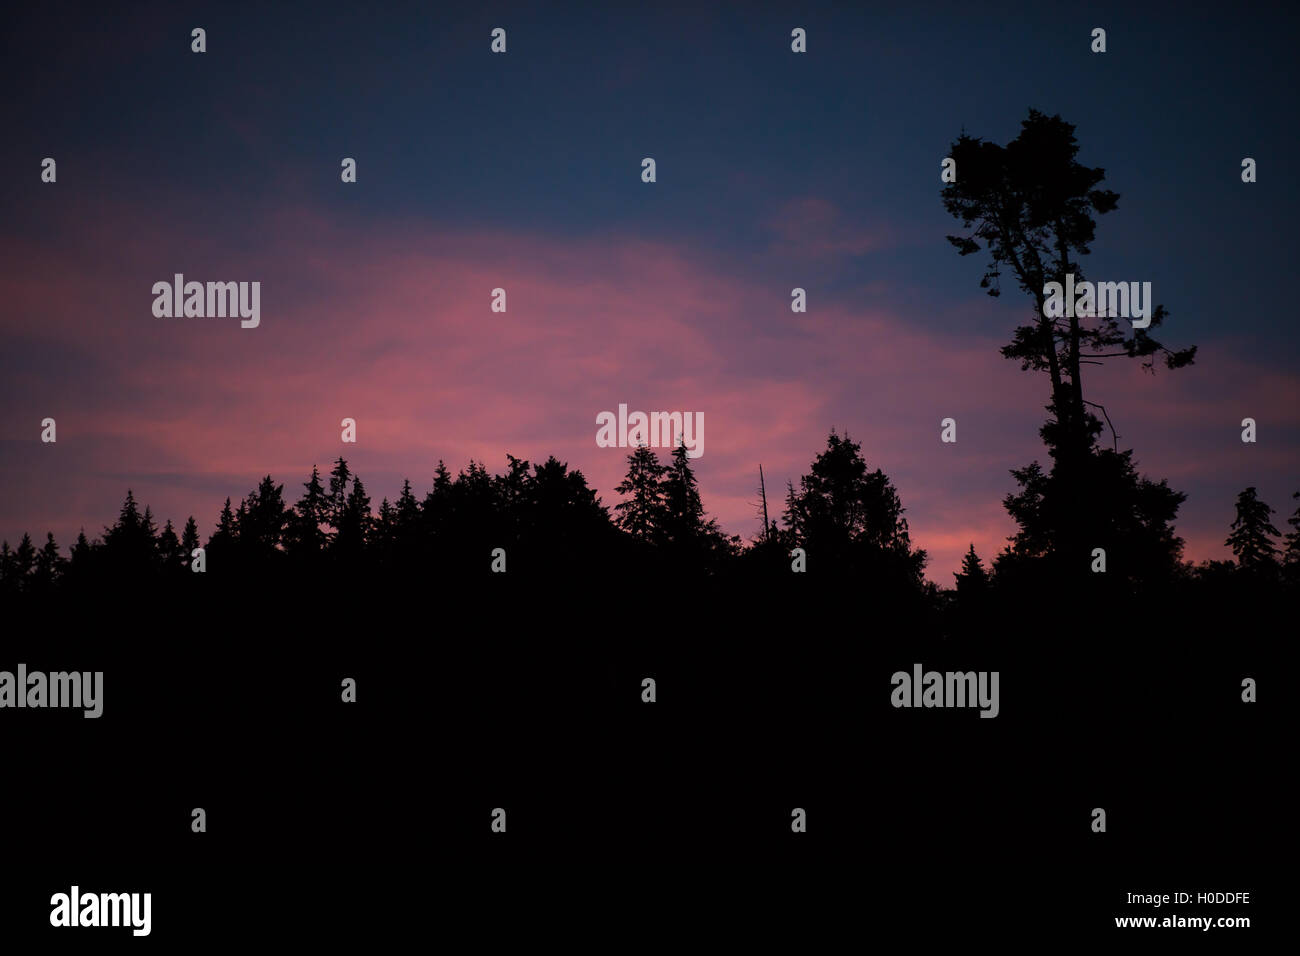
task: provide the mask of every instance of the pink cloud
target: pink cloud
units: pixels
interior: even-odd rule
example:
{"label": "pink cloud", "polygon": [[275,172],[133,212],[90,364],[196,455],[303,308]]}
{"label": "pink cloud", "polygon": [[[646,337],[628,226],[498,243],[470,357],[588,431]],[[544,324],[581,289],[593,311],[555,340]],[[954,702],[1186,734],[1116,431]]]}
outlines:
{"label": "pink cloud", "polygon": [[837,206],[824,198],[808,196],[786,201],[765,223],[784,256],[817,259],[865,255],[897,244],[897,232],[882,222],[864,225],[848,221]]}
{"label": "pink cloud", "polygon": [[[1046,384],[998,355],[1001,318],[986,305],[971,307],[974,332],[959,338],[879,306],[818,301],[806,315],[789,312],[788,289],[723,271],[696,249],[619,235],[567,240],[495,230],[456,232],[400,221],[368,233],[345,229],[322,213],[285,207],[246,227],[247,242],[233,249],[191,229],[185,209],[106,206],[89,214],[56,254],[13,239],[0,240],[0,295],[8,304],[0,324],[13,357],[4,395],[10,410],[0,433],[0,537],[50,529],[66,545],[82,523],[94,531],[114,517],[126,486],[178,524],[193,512],[206,535],[226,494],[237,500],[269,471],[295,499],[310,468],[344,454],[376,500],[395,496],[406,476],[422,495],[440,457],[456,470],[473,457],[499,471],[507,453],[537,461],[552,453],[582,471],[611,505],[627,452],[595,447],[596,413],[617,408],[698,411],[705,416],[705,455],[695,462],[706,505],[730,533],[753,536],[760,461],[767,476],[770,512],[779,515],[786,481],[799,481],[833,425],[860,441],[870,464],[890,474],[906,505],[915,543],[931,552],[930,576],[947,585],[970,541],[989,560],[1014,529],[999,503],[1012,486],[1008,470],[1045,456],[1037,439]],[[1244,487],[1252,466],[1273,473],[1295,464],[1294,443],[1239,447],[1232,424],[1255,409],[1263,430],[1296,426],[1296,377],[1209,352],[1204,368],[1145,379],[1119,370],[1090,379],[1148,472],[1191,482],[1231,458],[1242,466],[1228,475]],[[231,319],[156,319],[149,287],[178,271],[192,279],[262,281],[262,326],[248,331]],[[803,200],[793,221],[831,235],[825,254],[849,254],[886,240],[847,231],[823,200]],[[1232,495],[1220,489],[1183,512],[1198,541],[1211,542]],[[39,421],[48,414],[60,422],[57,446],[39,443]],[[341,445],[339,421],[357,419],[359,444]],[[940,444],[939,422],[957,418],[958,444]],[[490,312],[491,289],[507,289],[508,313]]]}

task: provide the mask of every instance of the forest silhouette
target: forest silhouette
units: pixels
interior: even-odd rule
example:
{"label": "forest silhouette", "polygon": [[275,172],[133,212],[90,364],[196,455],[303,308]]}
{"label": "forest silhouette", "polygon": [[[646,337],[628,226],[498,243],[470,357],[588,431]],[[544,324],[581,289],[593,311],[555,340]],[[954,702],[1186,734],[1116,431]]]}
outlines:
{"label": "forest silhouette", "polygon": [[[50,533],[39,548],[26,533],[16,546],[0,543],[0,593],[5,597],[109,593],[151,581],[192,589],[202,581],[237,581],[245,593],[288,587],[297,596],[358,582],[386,587],[391,599],[415,593],[421,581],[525,580],[551,589],[600,581],[669,581],[681,586],[713,580],[753,594],[757,608],[771,602],[764,592],[780,577],[792,588],[847,587],[882,614],[906,615],[906,628],[946,634],[971,624],[1033,613],[1055,621],[1087,608],[1149,605],[1153,599],[1190,614],[1209,603],[1279,596],[1300,579],[1300,508],[1287,520],[1292,530],[1282,538],[1254,487],[1241,491],[1227,542],[1236,560],[1187,563],[1174,525],[1184,494],[1138,473],[1131,449],[1121,451],[1108,409],[1086,397],[1083,369],[1115,359],[1139,359],[1146,371],[1181,369],[1195,361],[1196,348],[1170,349],[1154,337],[1169,314],[1157,306],[1146,329],[1103,316],[1046,317],[1044,283],[1070,273],[1081,283],[1098,216],[1118,208],[1119,194],[1101,187],[1105,170],[1079,165],[1073,125],[1031,109],[1017,137],[1003,146],[963,134],[950,146],[957,179],[942,186],[941,201],[967,233],[947,237],[963,257],[984,250],[991,260],[979,284],[995,297],[1005,272],[1034,303],[1033,320],[1015,329],[1002,354],[1049,383],[1048,414],[1040,432],[1050,463],[1033,462],[1010,470],[1017,486],[1002,502],[1018,528],[1001,552],[981,558],[971,547],[950,589],[924,580],[926,553],[912,543],[902,499],[887,475],[869,466],[858,443],[833,431],[798,483],[788,483],[781,513],[748,542],[726,535],[707,513],[685,447],[663,458],[646,446],[632,450],[612,508],[601,500],[581,472],[552,457],[537,465],[510,455],[501,474],[474,460],[454,476],[442,461],[421,496],[407,479],[397,499],[374,506],[363,481],[340,456],[324,476],[315,465],[294,501],[270,474],[236,503],[227,498],[205,540],[193,515],[178,529],[169,518],[163,524],[128,491],[117,519],[98,536],[81,533],[65,557]],[[204,548],[204,574],[189,574],[195,548]],[[659,599],[673,595],[654,584]]]}
{"label": "forest silhouette", "polygon": [[[314,466],[295,503],[287,503],[284,486],[267,475],[235,505],[227,497],[206,540],[192,515],[178,532],[170,518],[161,526],[129,489],[116,520],[93,539],[83,529],[65,557],[50,532],[39,550],[26,533],[16,548],[0,543],[0,591],[6,598],[91,595],[151,584],[194,589],[201,581],[237,582],[246,592],[359,582],[405,588],[419,580],[471,582],[499,575],[549,585],[572,577],[579,582],[621,577],[771,588],[776,578],[853,587],[860,597],[931,622],[974,621],[1042,601],[1132,602],[1201,592],[1205,598],[1281,596],[1300,584],[1300,507],[1289,519],[1285,537],[1271,522],[1275,511],[1250,488],[1241,491],[1226,541],[1234,561],[1186,562],[1172,524],[1182,495],[1137,474],[1129,453],[1093,448],[1083,461],[1092,498],[1087,545],[1073,554],[1062,553],[1058,524],[1064,483],[1035,462],[1013,472],[1021,488],[1003,501],[1019,530],[987,564],[971,545],[950,589],[925,580],[926,551],[913,546],[902,502],[888,475],[869,468],[858,443],[833,431],[797,485],[789,483],[781,516],[749,543],[725,534],[705,511],[687,451],[680,445],[666,461],[645,445],[630,452],[617,503],[608,508],[580,472],[552,457],[537,466],[508,454],[506,471],[494,474],[475,460],[454,476],[441,461],[423,497],[406,480],[395,503],[384,498],[376,510],[361,479],[340,456],[325,477]],[[1093,546],[1106,550],[1106,571],[1094,571]],[[203,547],[204,574],[192,573],[193,554]]]}
{"label": "forest silhouette", "polygon": [[[1002,352],[1048,384],[1043,462],[1010,463],[1004,506],[1016,529],[996,555],[969,549],[948,587],[926,579],[927,555],[908,527],[905,495],[852,436],[832,430],[784,493],[755,484],[762,530],[744,542],[709,515],[687,450],[628,449],[624,478],[604,500],[579,469],[555,458],[438,468],[377,503],[344,456],[292,478],[248,475],[251,490],[173,523],[128,491],[115,520],[63,549],[52,538],[0,543],[0,594],[15,659],[38,669],[103,669],[113,738],[63,760],[62,726],[24,709],[37,733],[12,735],[41,773],[17,840],[46,852],[49,832],[88,815],[85,780],[119,781],[133,734],[148,748],[153,786],[101,787],[93,796],[108,824],[76,831],[117,859],[138,858],[143,840],[178,873],[198,857],[212,874],[285,855],[333,872],[351,854],[423,852],[438,863],[488,860],[500,873],[528,860],[626,860],[724,858],[839,873],[873,859],[915,867],[901,884],[946,899],[967,899],[993,858],[1023,873],[1069,873],[1105,886],[1253,886],[1227,867],[1249,848],[1274,846],[1254,808],[1254,775],[1266,773],[1273,680],[1300,586],[1300,508],[1286,522],[1249,486],[1222,531],[1234,560],[1188,562],[1175,526],[1184,494],[1142,473],[1083,382],[1089,363],[1128,359],[1172,371],[1193,361],[1194,349],[1168,349],[1144,331],[1103,318],[1043,318],[1043,282],[1077,266],[1093,236],[1093,216],[1116,207],[1097,170],[1078,168],[1070,126],[1035,112],[1005,148],[963,136],[952,147],[959,175],[942,196],[968,233],[953,240],[962,255],[986,248],[993,260],[983,286],[996,294],[999,272],[1010,271],[1037,309]],[[889,675],[914,668],[998,673],[1003,697],[996,721],[965,708],[894,708]],[[196,845],[185,813],[204,805],[223,829]],[[1043,885],[1042,912],[1061,912],[1056,882],[1016,880],[1013,897]],[[1151,858],[1194,877],[1180,883],[1135,877]],[[489,832],[487,812],[504,805],[512,814],[508,840]],[[1098,843],[1088,814],[1108,807],[1114,832]],[[791,835],[791,808],[810,808],[810,834]],[[1262,703],[1246,704],[1242,688],[1259,679]],[[933,883],[946,869],[955,882],[947,897]],[[381,870],[356,868],[368,885]]]}

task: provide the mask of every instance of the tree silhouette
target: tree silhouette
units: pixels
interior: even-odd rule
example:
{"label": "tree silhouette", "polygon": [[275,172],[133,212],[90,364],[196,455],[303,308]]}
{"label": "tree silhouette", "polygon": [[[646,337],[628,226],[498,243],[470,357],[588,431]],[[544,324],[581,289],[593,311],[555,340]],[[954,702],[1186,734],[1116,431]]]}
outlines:
{"label": "tree silhouette", "polygon": [[188,519],[183,530],[180,543],[180,565],[187,570],[191,568],[193,559],[193,551],[200,547],[198,530],[195,518],[191,515]]}
{"label": "tree silhouette", "polygon": [[903,506],[889,478],[879,469],[869,473],[860,452],[860,445],[831,431],[826,448],[813,462],[810,473],[801,477],[798,490],[789,484],[783,519],[794,543],[817,555],[821,566],[843,572],[856,569],[893,578],[919,587],[926,558],[925,551],[912,548]]}
{"label": "tree silhouette", "polygon": [[684,443],[679,441],[672,454],[671,463],[665,470],[662,480],[662,496],[663,508],[657,533],[659,540],[668,550],[674,562],[687,570],[711,570],[740,547],[737,539],[730,539],[719,529],[716,520],[706,516],[695,476]]}
{"label": "tree silhouette", "polygon": [[0,545],[0,593],[12,594],[17,592],[20,587],[17,574],[16,556],[5,539]]}
{"label": "tree silhouette", "polygon": [[74,566],[89,560],[89,556],[91,552],[91,545],[86,537],[83,526],[80,530],[76,541],[71,549],[71,564]]}
{"label": "tree silhouette", "polygon": [[[613,549],[615,532],[608,513],[593,489],[589,488],[583,474],[551,456],[544,463],[533,466],[531,475],[524,471],[519,489],[515,494],[513,511],[508,524],[513,536],[508,547],[517,551],[522,565],[532,574],[549,575],[565,574],[577,561],[589,561],[593,555],[609,555]],[[513,467],[504,478],[514,484]]]}
{"label": "tree silhouette", "polygon": [[971,543],[963,559],[960,570],[954,573],[955,583],[955,598],[954,603],[959,615],[958,626],[964,629],[981,625],[992,603],[991,584],[991,577]]}
{"label": "tree silhouette", "polygon": [[382,501],[377,515],[373,523],[370,545],[378,562],[385,563],[390,562],[395,545],[397,534],[397,524],[396,511],[385,496]]}
{"label": "tree silhouette", "polygon": [[[1288,563],[1300,561],[1300,506],[1298,506],[1291,517],[1287,519],[1287,523],[1293,530],[1285,534],[1285,558]],[[1300,499],[1300,490],[1292,494],[1294,499]]]}
{"label": "tree silhouette", "polygon": [[45,590],[53,586],[62,574],[66,565],[66,561],[61,555],[52,533],[47,533],[46,542],[36,555],[33,579],[34,584],[38,589]]}
{"label": "tree silhouette", "polygon": [[234,529],[233,536],[236,544],[240,544],[243,540],[245,527],[247,523],[248,502],[248,498],[244,496],[235,512],[234,519]]}
{"label": "tree silhouette", "polygon": [[481,541],[484,530],[492,537],[497,537],[496,530],[501,522],[501,517],[497,511],[498,491],[492,476],[483,463],[471,460],[463,471],[459,472],[452,486],[452,514],[455,539],[464,542]]}
{"label": "tree silhouette", "polygon": [[157,540],[157,556],[162,567],[169,571],[179,570],[181,566],[181,547],[171,520],[167,519],[163,530]]}
{"label": "tree silhouette", "polygon": [[1049,419],[1040,432],[1054,459],[1051,493],[1063,497],[1054,530],[1058,547],[1070,556],[1082,552],[1089,523],[1079,506],[1090,492],[1086,477],[1094,443],[1103,426],[1089,408],[1106,409],[1085,398],[1081,367],[1120,357],[1143,359],[1143,368],[1154,371],[1155,356],[1162,354],[1167,368],[1176,369],[1193,363],[1196,347],[1171,351],[1150,334],[1168,316],[1163,306],[1153,308],[1148,329],[1122,328],[1111,315],[1046,317],[1046,282],[1065,283],[1066,274],[1073,274],[1077,284],[1085,280],[1078,258],[1089,254],[1098,216],[1117,208],[1119,194],[1099,187],[1106,172],[1078,164],[1074,125],[1031,109],[1018,136],[1004,147],[962,133],[949,151],[957,166],[956,182],[945,185],[941,195],[946,210],[972,231],[967,236],[947,236],[962,257],[986,249],[992,262],[980,283],[993,296],[999,295],[1001,270],[1008,269],[1035,304],[1033,321],[1017,328],[1001,354],[1021,362],[1021,369],[1047,373],[1050,381]]}
{"label": "tree silhouette", "polygon": [[[349,562],[358,561],[368,540],[373,521],[370,511],[370,500],[359,477],[353,476],[352,487],[346,497],[343,509],[339,516],[334,547],[336,554],[342,559]],[[346,469],[346,463],[341,462]]]}
{"label": "tree silhouette", "polygon": [[314,463],[310,478],[304,485],[304,492],[289,515],[285,536],[286,549],[291,555],[312,557],[320,555],[325,549],[329,539],[323,527],[330,522],[332,499],[326,495],[317,467]]}
{"label": "tree silhouette", "polygon": [[93,586],[97,572],[96,565],[103,551],[102,542],[97,540],[93,544],[88,540],[83,527],[79,531],[78,535],[70,550],[70,556],[61,574],[61,583],[64,587],[74,590],[88,590]]}
{"label": "tree silhouette", "polygon": [[15,553],[14,564],[14,573],[20,587],[26,586],[35,567],[36,551],[29,534],[25,532]]}
{"label": "tree silhouette", "polygon": [[968,594],[972,595],[981,594],[987,590],[989,583],[989,577],[971,542],[967,553],[964,557],[960,571],[953,573],[956,580],[956,589],[959,596]]}
{"label": "tree silhouette", "polygon": [[103,562],[96,564],[107,578],[128,578],[135,575],[146,574],[160,566],[158,551],[158,534],[151,510],[147,505],[142,514],[132,492],[129,488],[116,523],[105,529],[103,537]]}
{"label": "tree silhouette", "polygon": [[665,520],[665,506],[663,480],[666,470],[653,450],[646,445],[639,445],[627,458],[628,468],[625,478],[615,489],[618,494],[628,496],[625,500],[615,505],[616,523],[618,527],[642,542],[654,543]]}
{"label": "tree silhouette", "polygon": [[1233,530],[1225,542],[1230,547],[1242,570],[1259,574],[1265,574],[1276,570],[1278,550],[1272,539],[1281,534],[1272,524],[1269,517],[1275,511],[1258,497],[1256,488],[1249,487],[1237,495],[1236,516],[1231,526]]}
{"label": "tree silhouette", "polygon": [[245,500],[245,509],[239,517],[239,534],[241,546],[254,560],[264,561],[276,553],[282,542],[290,517],[283,498],[283,485],[276,485],[270,475],[266,475]]}
{"label": "tree silhouette", "polygon": [[[1287,533],[1285,537],[1285,549],[1283,557],[1284,569],[1288,579],[1294,583],[1300,583],[1300,505],[1286,522],[1293,530]],[[1293,493],[1293,499],[1300,499],[1300,491]]]}
{"label": "tree silhouette", "polygon": [[409,479],[405,479],[403,483],[402,490],[395,505],[397,529],[400,537],[404,537],[412,533],[419,523],[420,513],[420,507],[419,502],[413,493]]}
{"label": "tree silhouette", "polygon": [[[927,616],[944,629],[982,627],[994,607],[1027,609],[1026,593],[1045,594],[1059,604],[1056,579],[1041,576],[1045,556],[1064,559],[1059,542],[1065,496],[1052,489],[1060,474],[1046,473],[1037,462],[1014,472],[1021,489],[1003,502],[1019,528],[989,572],[971,544],[955,577],[955,591],[945,595],[921,579],[927,553],[913,547],[900,497],[882,469],[870,470],[857,443],[833,430],[807,473],[789,484],[782,518],[744,549],[706,514],[690,457],[680,443],[667,466],[645,445],[629,454],[616,521],[582,474],[551,456],[539,466],[507,454],[507,468],[497,475],[475,460],[454,477],[440,460],[430,490],[421,501],[405,479],[395,503],[384,497],[375,515],[363,482],[338,458],[330,489],[344,501],[337,514],[315,466],[294,509],[285,507],[282,485],[266,474],[235,510],[227,496],[207,546],[212,577],[244,576],[243,587],[265,582],[272,592],[359,573],[376,583],[400,579],[406,592],[431,578],[488,578],[490,552],[503,547],[526,581],[566,577],[578,563],[621,578],[642,571],[719,575],[728,581],[791,574],[789,549],[806,548],[818,577],[847,580],[882,615],[896,615],[908,630],[925,627]],[[1181,563],[1181,543],[1170,524],[1184,495],[1136,475],[1129,453],[1104,450],[1090,454],[1084,474],[1091,494],[1083,504],[1089,543],[1108,551],[1108,574],[1092,577],[1091,600],[1152,595],[1152,588],[1195,586],[1229,601],[1243,583],[1255,589],[1279,584],[1277,533],[1253,487],[1241,493],[1229,542],[1241,568],[1227,562]],[[106,592],[133,581],[179,572],[199,545],[198,523],[190,516],[179,541],[170,518],[157,534],[150,506],[140,507],[129,488],[116,522],[93,542],[82,530],[65,561],[50,532],[39,552],[25,533],[16,550],[0,542],[0,594]],[[1300,516],[1298,510],[1286,540],[1286,568],[1300,567]],[[185,577],[187,595],[206,579]],[[327,521],[337,521],[335,534],[326,535]]]}
{"label": "tree silhouette", "polygon": [[147,504],[144,513],[140,520],[140,533],[151,556],[156,556],[158,530],[150,508]]}
{"label": "tree silhouette", "polygon": [[698,483],[692,470],[685,445],[679,442],[672,452],[671,463],[664,472],[662,493],[665,509],[660,533],[667,542],[680,543],[689,542],[716,527],[716,522],[706,522],[703,505],[698,489]]}
{"label": "tree silhouette", "polygon": [[441,539],[451,524],[452,492],[453,480],[445,462],[440,459],[434,473],[432,485],[423,502],[421,516],[421,523],[426,537],[430,540]]}
{"label": "tree silhouette", "polygon": [[228,496],[219,516],[216,530],[209,539],[206,549],[206,554],[213,559],[213,563],[220,567],[234,552],[238,530],[235,516],[231,508],[231,500]]}
{"label": "tree silhouette", "polygon": [[329,499],[327,509],[327,523],[333,528],[336,535],[341,526],[347,502],[348,485],[352,477],[346,461],[341,456],[335,460],[335,467],[331,470],[329,484]]}
{"label": "tree silhouette", "polygon": [[[1012,472],[1021,490],[1004,498],[1004,507],[1020,526],[1009,547],[996,559],[994,567],[999,576],[1005,574],[1009,582],[1029,573],[1026,562],[1052,558],[1048,573],[1067,581],[1086,572],[1092,548],[1101,547],[1108,555],[1108,582],[1126,588],[1167,580],[1178,571],[1183,543],[1171,526],[1185,495],[1169,488],[1166,481],[1154,482],[1137,474],[1130,451],[1119,453],[1105,449],[1093,452],[1084,461],[1083,477],[1090,492],[1085,499],[1073,502],[1060,488],[1065,479],[1058,468],[1045,474],[1038,462]],[[1084,536],[1070,552],[1063,543],[1068,540],[1067,527],[1081,522]],[[1045,576],[1037,573],[1030,580],[1035,587],[1042,583]]]}

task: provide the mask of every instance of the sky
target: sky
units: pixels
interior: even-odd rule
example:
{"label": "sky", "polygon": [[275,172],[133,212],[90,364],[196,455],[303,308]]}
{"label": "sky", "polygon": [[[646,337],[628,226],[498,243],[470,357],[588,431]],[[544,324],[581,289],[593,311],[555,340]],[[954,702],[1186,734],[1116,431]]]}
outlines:
{"label": "sky", "polygon": [[[1085,373],[1085,395],[1104,405],[1141,472],[1187,494],[1176,525],[1190,559],[1223,558],[1236,493],[1255,485],[1283,528],[1300,486],[1300,356],[1286,244],[1300,186],[1285,164],[1298,154],[1292,107],[1297,13],[1172,5],[1006,5],[998,15],[934,3],[883,12],[836,4],[392,6],[379,14],[357,5],[142,5],[127,12],[54,4],[13,14],[3,31],[0,173],[0,539],[94,536],[115,519],[128,486],[162,521],[195,515],[206,538],[227,495],[237,501],[270,472],[293,502],[312,468],[346,456],[376,504],[408,479],[422,496],[440,458],[455,472],[474,458],[501,472],[507,456],[567,461],[613,506],[628,450],[596,447],[596,415],[619,408],[702,413],[705,451],[694,463],[705,505],[728,533],[755,537],[760,462],[774,512],[836,428],[894,481],[931,579],[948,586],[969,543],[991,558],[1015,529],[1000,502],[1016,487],[1009,470],[1046,457],[1039,436],[1048,382],[998,353],[1034,305],[1008,282],[997,300],[978,287],[986,256],[959,257],[944,237],[962,230],[941,206],[940,163],[962,131],[1004,144],[1033,107],[1076,124],[1082,164],[1103,167],[1120,207],[1099,220],[1088,276],[1150,283],[1170,314],[1160,337],[1172,347],[1199,346],[1196,365],[1176,372],[1117,361]],[[189,280],[261,282],[261,325],[244,330],[237,319],[154,317],[152,286],[180,272]],[[357,444],[340,443],[342,418],[357,420]],[[940,420],[957,420],[957,443],[940,443]],[[1241,160],[1257,159],[1258,182],[1241,183]],[[340,182],[342,158],[356,158],[357,183]],[[1242,418],[1258,421],[1258,442],[1241,442]],[[807,290],[807,313],[790,311],[792,288]],[[206,29],[207,53],[191,53],[192,28]],[[793,28],[806,29],[808,53],[790,51]],[[42,158],[57,160],[57,182],[41,183]],[[494,27],[506,29],[507,53],[489,51]],[[1107,30],[1107,53],[1090,52],[1096,26]],[[641,182],[642,158],[655,158],[657,182]],[[57,442],[40,441],[44,418],[57,420]],[[507,312],[489,309],[496,287],[507,290]]]}

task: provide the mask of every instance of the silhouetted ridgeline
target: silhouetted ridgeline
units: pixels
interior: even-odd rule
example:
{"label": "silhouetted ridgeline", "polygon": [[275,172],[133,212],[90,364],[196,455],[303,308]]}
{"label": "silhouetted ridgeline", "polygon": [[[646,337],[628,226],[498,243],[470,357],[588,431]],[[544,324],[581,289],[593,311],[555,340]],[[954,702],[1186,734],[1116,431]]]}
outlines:
{"label": "silhouetted ridgeline", "polygon": [[[379,872],[394,853],[422,852],[461,871],[484,863],[507,874],[538,860],[575,859],[608,867],[655,852],[670,860],[719,859],[804,873],[886,858],[915,868],[906,885],[934,887],[934,854],[915,854],[918,843],[1035,874],[1060,869],[1093,893],[1064,901],[1055,883],[1027,912],[1111,904],[1103,893],[1155,861],[1203,885],[1255,886],[1229,867],[1248,848],[1274,853],[1258,814],[1238,813],[1239,776],[1219,768],[1268,768],[1273,693],[1245,707],[1241,680],[1278,673],[1279,627],[1295,593],[1252,531],[1245,564],[1135,566],[1118,552],[1146,532],[1116,519],[1106,574],[1055,553],[1050,537],[1026,536],[986,568],[972,551],[952,591],[925,585],[898,498],[884,474],[868,471],[854,443],[835,435],[788,498],[781,526],[745,548],[719,534],[702,512],[685,459],[668,466],[633,451],[619,507],[603,508],[580,474],[553,460],[492,475],[475,463],[455,477],[441,467],[423,499],[408,486],[376,514],[341,460],[328,478],[312,477],[293,509],[269,477],[239,503],[223,507],[200,574],[186,569],[195,523],[170,534],[130,497],[100,543],[81,541],[57,571],[5,576],[6,661],[33,669],[103,671],[104,719],[77,723],[112,728],[74,761],[47,761],[66,727],[41,710],[15,710],[14,765],[42,765],[42,791],[10,839],[27,858],[46,852],[50,833],[78,819],[77,844],[120,882],[124,859],[211,873],[233,872],[273,844],[280,858],[327,870],[343,848]],[[969,710],[894,708],[890,675],[918,667],[1000,674],[1000,714],[992,721]],[[157,769],[149,787],[102,787],[88,800],[84,781],[121,777],[124,740],[150,739]],[[1086,822],[1093,806],[1108,807],[1127,840],[1098,845]],[[190,841],[188,809],[201,805],[223,827],[220,840]],[[815,814],[814,842],[789,838],[792,807]],[[510,839],[497,841],[487,825],[490,808],[509,807]],[[952,899],[965,900],[979,872],[957,866]],[[440,823],[412,828],[413,805]],[[341,702],[343,681],[355,681],[357,704]],[[506,573],[491,571],[496,547],[506,550]],[[642,702],[645,679],[657,681],[657,702]],[[807,571],[792,571],[794,548],[806,550]],[[1208,807],[1219,807],[1216,826],[1200,829]]]}
{"label": "silhouetted ridgeline", "polygon": [[1136,475],[1128,453],[1094,449],[1088,467],[1091,509],[1088,551],[1068,556],[1057,547],[1055,470],[1046,475],[1037,463],[1014,472],[1023,489],[1005,501],[1021,530],[987,568],[972,546],[951,590],[924,581],[925,552],[913,547],[900,498],[883,472],[868,470],[857,443],[833,433],[797,487],[789,485],[781,520],[749,544],[723,534],[704,511],[689,459],[679,447],[666,464],[648,447],[633,451],[613,510],[602,504],[581,473],[552,458],[537,466],[508,455],[508,469],[494,475],[476,461],[453,477],[442,462],[422,498],[406,482],[397,500],[373,507],[362,480],[341,457],[325,478],[314,468],[296,504],[287,504],[283,487],[267,476],[235,506],[227,498],[205,543],[192,516],[178,532],[170,519],[163,526],[128,493],[117,520],[92,541],[83,532],[65,558],[50,534],[38,550],[26,534],[17,548],[0,546],[0,592],[6,599],[72,597],[113,599],[127,593],[193,601],[199,594],[222,594],[222,603],[256,598],[257,606],[298,606],[348,594],[386,606],[427,599],[431,589],[443,600],[471,600],[475,595],[548,593],[582,600],[592,608],[659,614],[690,606],[702,586],[773,615],[775,606],[788,604],[808,612],[798,595],[834,596],[843,606],[825,606],[828,616],[864,614],[877,626],[900,615],[908,630],[939,634],[1005,626],[1019,615],[1040,615],[1054,627],[1102,612],[1109,616],[1156,602],[1171,625],[1186,612],[1189,628],[1223,614],[1262,613],[1294,592],[1300,569],[1300,511],[1283,542],[1253,488],[1242,493],[1230,538],[1238,562],[1185,563],[1171,524],[1182,496]]}

